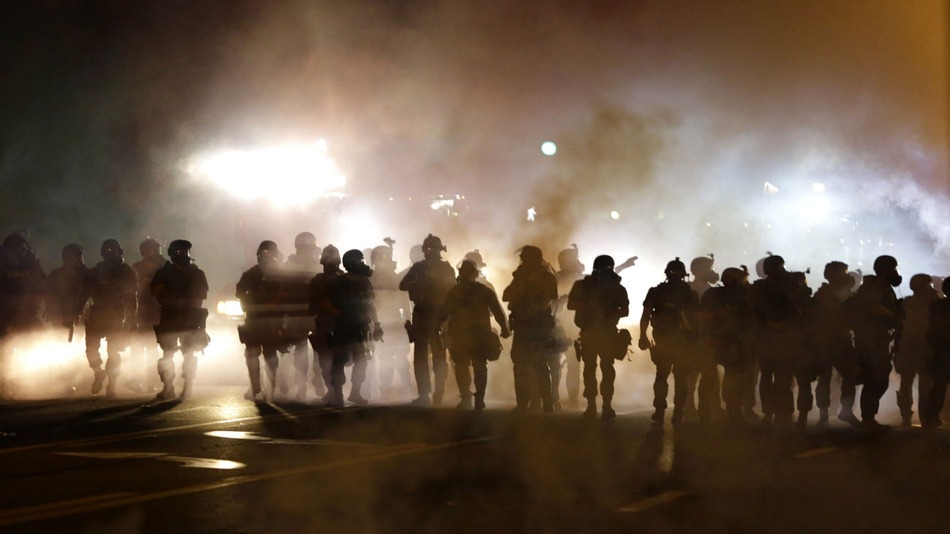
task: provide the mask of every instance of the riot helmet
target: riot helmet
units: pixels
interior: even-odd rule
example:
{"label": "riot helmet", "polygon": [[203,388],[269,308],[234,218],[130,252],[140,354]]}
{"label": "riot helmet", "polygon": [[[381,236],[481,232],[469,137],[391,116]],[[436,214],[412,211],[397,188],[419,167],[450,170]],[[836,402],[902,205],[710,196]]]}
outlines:
{"label": "riot helmet", "polygon": [[334,245],[330,244],[323,248],[320,259],[320,263],[323,265],[338,265],[341,263],[341,259],[339,251]]}
{"label": "riot helmet", "polygon": [[710,255],[697,257],[691,260],[690,268],[690,272],[696,280],[702,281],[711,284],[716,284],[720,279],[719,273],[714,270],[714,257],[711,253]]}
{"label": "riot helmet", "polygon": [[316,237],[310,232],[301,232],[295,237],[294,246],[297,251],[306,250],[312,250],[317,248]]}
{"label": "riot helmet", "polygon": [[934,290],[933,279],[929,274],[916,274],[912,276],[909,282],[909,286],[913,293],[922,293]]}
{"label": "riot helmet", "polygon": [[607,255],[600,255],[595,258],[593,265],[593,269],[595,272],[600,271],[613,271],[615,266],[614,260],[611,256]]}
{"label": "riot helmet", "polygon": [[762,266],[763,273],[766,277],[779,275],[785,272],[785,262],[784,258],[778,255],[771,255],[763,259]]}
{"label": "riot helmet", "polygon": [[486,265],[480,252],[478,249],[474,249],[474,250],[465,254],[463,261],[467,260],[473,262],[479,270],[486,266]]}
{"label": "riot helmet", "polygon": [[168,254],[171,262],[180,266],[186,266],[192,264],[192,259],[190,255],[192,245],[188,240],[179,239],[171,242],[168,247]]}
{"label": "riot helmet", "polygon": [[679,257],[667,263],[664,273],[669,279],[681,279],[686,277],[687,275],[685,264],[681,261]]}
{"label": "riot helmet", "polygon": [[563,271],[578,274],[584,273],[585,268],[584,264],[579,261],[579,251],[575,243],[572,246],[559,252],[557,260],[559,268]]}
{"label": "riot helmet", "polygon": [[392,258],[392,248],[388,246],[381,246],[373,247],[370,257],[371,263],[375,268],[384,268],[387,270],[394,270],[396,265]]}
{"label": "riot helmet", "polygon": [[64,265],[84,265],[84,250],[82,246],[75,243],[64,246],[61,252],[62,261]]}
{"label": "riot helmet", "polygon": [[121,263],[124,259],[124,252],[117,240],[113,239],[107,239],[102,243],[100,251],[101,253],[101,257],[108,263]]}
{"label": "riot helmet", "polygon": [[896,258],[889,255],[881,255],[874,260],[873,269],[876,275],[884,279],[889,284],[894,287],[900,286],[902,278],[897,269],[898,265]]}
{"label": "riot helmet", "polygon": [[342,261],[343,266],[348,273],[365,276],[371,276],[372,272],[372,269],[364,263],[364,253],[357,249],[352,249],[343,254]]}
{"label": "riot helmet", "polygon": [[473,260],[465,259],[460,262],[458,269],[458,281],[473,282],[477,279],[479,273],[479,267]]}
{"label": "riot helmet", "polygon": [[267,269],[275,267],[279,264],[279,257],[280,253],[277,245],[274,241],[266,240],[260,243],[256,253],[257,257],[258,265],[263,268]]}
{"label": "riot helmet", "polygon": [[2,245],[6,250],[13,250],[21,248],[31,249],[29,243],[25,236],[18,232],[15,232],[4,238]]}
{"label": "riot helmet", "polygon": [[143,258],[150,257],[159,256],[161,246],[159,242],[153,238],[148,237],[140,243],[139,248],[140,254]]}
{"label": "riot helmet", "polygon": [[747,269],[743,268],[730,267],[725,269],[722,274],[721,279],[724,286],[731,287],[748,282],[748,278],[749,274]]}
{"label": "riot helmet", "polygon": [[425,258],[441,258],[441,252],[447,251],[447,249],[443,244],[440,238],[431,234],[429,234],[424,240],[422,244],[422,251]]}
{"label": "riot helmet", "polygon": [[527,266],[535,266],[540,265],[543,261],[542,251],[538,247],[531,245],[525,245],[520,250],[520,255],[521,264]]}

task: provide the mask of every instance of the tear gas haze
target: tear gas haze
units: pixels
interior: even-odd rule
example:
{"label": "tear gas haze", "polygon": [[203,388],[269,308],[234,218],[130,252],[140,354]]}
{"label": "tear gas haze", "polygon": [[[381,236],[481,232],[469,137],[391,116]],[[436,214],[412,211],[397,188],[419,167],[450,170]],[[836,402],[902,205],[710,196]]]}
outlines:
{"label": "tear gas haze", "polygon": [[783,255],[795,271],[811,268],[810,283],[817,287],[823,264],[835,258],[867,271],[875,255],[892,253],[906,270],[945,274],[950,256],[948,202],[948,10],[945,2],[732,1],[720,2],[466,2],[462,1],[334,2],[237,0],[193,3],[42,2],[0,8],[6,83],[0,90],[0,180],[9,200],[0,219],[6,233],[25,227],[48,270],[65,242],[93,244],[115,234],[128,250],[146,235],[188,239],[215,292],[228,290],[253,259],[256,244],[268,238],[290,252],[295,234],[311,230],[320,244],[365,250],[392,236],[400,269],[409,266],[409,249],[430,232],[443,238],[453,264],[476,247],[485,257],[492,283],[502,290],[517,264],[516,249],[529,242],[540,247],[549,261],[575,241],[587,266],[599,254],[644,258],[623,275],[635,309],[647,288],[660,282],[666,261],[716,252],[717,267],[752,265],[769,250]]}

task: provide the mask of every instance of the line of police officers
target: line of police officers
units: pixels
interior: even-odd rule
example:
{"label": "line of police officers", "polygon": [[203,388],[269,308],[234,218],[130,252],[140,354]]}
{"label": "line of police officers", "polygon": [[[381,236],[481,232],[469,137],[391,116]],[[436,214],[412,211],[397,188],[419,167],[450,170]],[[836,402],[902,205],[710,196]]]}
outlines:
{"label": "line of police officers", "polygon": [[[412,368],[418,395],[413,405],[441,404],[451,355],[462,408],[484,410],[488,362],[500,358],[502,344],[489,319],[494,317],[503,339],[514,333],[511,348],[517,414],[536,407],[545,412],[558,411],[561,370],[566,362],[569,405],[575,406],[582,381],[587,417],[596,417],[599,393],[603,419],[613,418],[614,362],[625,357],[632,338],[617,322],[629,314],[629,299],[617,272],[633,264],[634,257],[618,267],[610,256],[598,256],[586,277],[575,246],[558,254],[559,272],[544,260],[541,249],[528,244],[519,250],[521,262],[501,297],[510,311],[507,317],[493,288],[481,275],[482,257],[474,250],[455,269],[441,257],[446,248],[437,236],[426,236],[410,269],[397,274],[390,241],[369,251],[371,268],[363,251],[318,247],[314,235],[306,231],[295,238],[295,252],[284,263],[275,241],[263,241],[257,249],[257,265],[243,273],[235,289],[247,317],[239,330],[249,377],[248,400],[267,401],[279,390],[287,394],[293,381],[298,401],[307,399],[309,387],[328,404],[343,407],[347,368],[351,366],[349,402],[367,404],[367,362],[375,356],[380,366],[378,389],[390,396],[397,372],[404,389],[411,381],[406,355],[413,344]],[[937,427],[950,374],[950,308],[925,274],[911,279],[912,297],[898,300],[893,288],[902,282],[894,257],[881,255],[858,288],[845,263],[830,262],[823,273],[826,280],[813,296],[802,272],[788,272],[780,255],[762,259],[760,278],[750,285],[746,267],[724,269],[720,286],[711,255],[693,259],[689,283],[685,264],[677,258],[665,267],[666,280],[648,291],[643,304],[638,347],[649,351],[655,367],[653,421],[664,423],[671,374],[674,382],[672,425],[679,426],[692,409],[703,423],[722,412],[731,424],[755,422],[756,384],[763,423],[790,427],[797,407],[799,427],[806,427],[809,413],[817,403],[820,427],[828,426],[833,369],[841,376],[840,420],[875,431],[884,428],[876,418],[894,363],[902,381],[896,396],[904,424],[911,423],[913,382],[917,378],[922,426]],[[175,398],[173,353],[182,352],[183,399],[192,393],[199,353],[210,341],[205,329],[208,281],[190,258],[190,242],[173,240],[164,261],[157,241],[147,238],[140,246],[142,260],[128,267],[120,244],[111,238],[101,244],[102,261],[90,270],[84,266],[82,248],[72,243],[63,248],[63,264],[46,279],[24,236],[15,233],[4,240],[0,255],[0,333],[3,337],[40,327],[40,296],[45,296],[47,318],[72,330],[82,316],[86,323],[86,356],[94,375],[91,392],[115,395],[122,351],[131,346],[130,367],[144,367],[151,332],[163,350],[157,366],[162,385],[159,399]],[[293,377],[278,378],[279,354],[293,351]],[[142,390],[141,375],[132,374],[128,389]],[[853,411],[857,389],[861,383],[860,420]],[[107,357],[103,366],[99,348],[105,339]]]}
{"label": "line of police officers", "polygon": [[[46,277],[24,234],[14,233],[4,239],[0,252],[0,393],[11,397],[14,387],[9,366],[15,336],[40,332],[49,324],[68,329],[68,340],[72,341],[74,329],[81,320],[85,326],[85,354],[93,374],[91,392],[98,395],[105,386],[106,396],[115,396],[123,351],[130,348],[130,368],[143,374],[131,374],[125,385],[133,391],[142,391],[147,375],[143,366],[157,343],[162,351],[157,363],[157,373],[162,382],[161,399],[176,398],[174,353],[182,353],[183,399],[191,395],[197,370],[197,354],[211,341],[204,329],[208,312],[201,304],[207,298],[208,284],[204,273],[194,263],[190,255],[191,243],[184,240],[173,240],[168,247],[169,261],[162,258],[157,240],[147,239],[139,246],[143,259],[131,266],[125,263],[124,251],[116,239],[106,239],[99,248],[102,260],[90,269],[85,266],[83,247],[71,243],[62,249],[62,265]],[[106,360],[100,355],[104,340],[106,349]]]}

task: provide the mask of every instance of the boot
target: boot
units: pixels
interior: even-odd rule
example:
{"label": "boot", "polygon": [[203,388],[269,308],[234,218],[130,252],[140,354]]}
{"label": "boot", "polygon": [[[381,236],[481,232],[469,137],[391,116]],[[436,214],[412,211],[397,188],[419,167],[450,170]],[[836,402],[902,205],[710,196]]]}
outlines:
{"label": "boot", "polygon": [[106,376],[104,371],[100,368],[96,369],[93,369],[94,373],[94,377],[91,388],[91,393],[95,395],[100,393],[103,387]]}
{"label": "boot", "polygon": [[664,419],[665,415],[665,409],[661,408],[656,408],[652,416],[651,415],[651,420],[655,423],[659,424],[663,424]]}
{"label": "boot", "polygon": [[457,406],[457,409],[462,410],[469,410],[473,409],[473,402],[472,395],[468,394],[463,394],[460,401]]}
{"label": "boot", "polygon": [[191,398],[192,394],[193,384],[192,380],[187,379],[184,381],[183,388],[181,394],[181,400],[187,400]]}
{"label": "boot", "polygon": [[827,408],[819,408],[819,418],[816,426],[821,429],[828,428],[829,424],[829,413]]}
{"label": "boot", "polygon": [[331,404],[334,408],[344,408],[345,404],[343,396],[342,391],[338,390],[339,389],[334,388]]}
{"label": "boot", "polygon": [[799,431],[804,431],[807,427],[808,412],[800,411],[797,419],[796,426]]}
{"label": "boot", "polygon": [[106,397],[111,399],[116,397],[116,389],[117,375],[111,375],[107,378],[109,378],[108,383],[106,386]]}
{"label": "boot", "polygon": [[616,417],[616,413],[612,408],[610,399],[604,399],[601,416],[604,421],[612,420]]}
{"label": "boot", "polygon": [[353,389],[348,397],[348,400],[353,403],[359,405],[367,405],[369,401],[360,394],[358,390]]}
{"label": "boot", "polygon": [[851,408],[846,408],[842,407],[837,416],[838,419],[849,424],[851,427],[857,428],[861,426],[861,421],[856,417]]}
{"label": "boot", "polygon": [[159,392],[156,397],[157,400],[169,400],[174,399],[176,395],[175,390],[173,383],[170,380],[169,382],[165,382],[162,391]]}
{"label": "boot", "polygon": [[588,400],[588,404],[587,408],[584,413],[584,417],[589,419],[596,418],[597,414],[596,401],[592,398]]}

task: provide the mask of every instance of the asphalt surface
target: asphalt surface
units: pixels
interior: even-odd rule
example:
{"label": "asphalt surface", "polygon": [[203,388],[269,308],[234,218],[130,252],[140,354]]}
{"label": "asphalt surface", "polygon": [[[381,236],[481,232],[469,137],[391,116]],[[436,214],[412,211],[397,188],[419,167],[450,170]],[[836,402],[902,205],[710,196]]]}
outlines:
{"label": "asphalt surface", "polygon": [[319,405],[288,402],[256,404],[244,400],[241,386],[198,389],[193,400],[155,403],[146,395],[110,399],[86,397],[38,401],[6,401],[0,405],[0,532],[22,532],[696,532],[948,532],[950,513],[944,497],[950,477],[950,432],[927,433],[915,427],[871,435],[835,422],[829,430],[781,431],[753,427],[738,432],[720,424],[691,424],[675,429],[650,424],[648,410],[622,411],[615,421],[586,420],[577,412],[515,416],[507,404],[492,404],[481,414],[448,408],[415,408],[398,404],[333,409]]}

